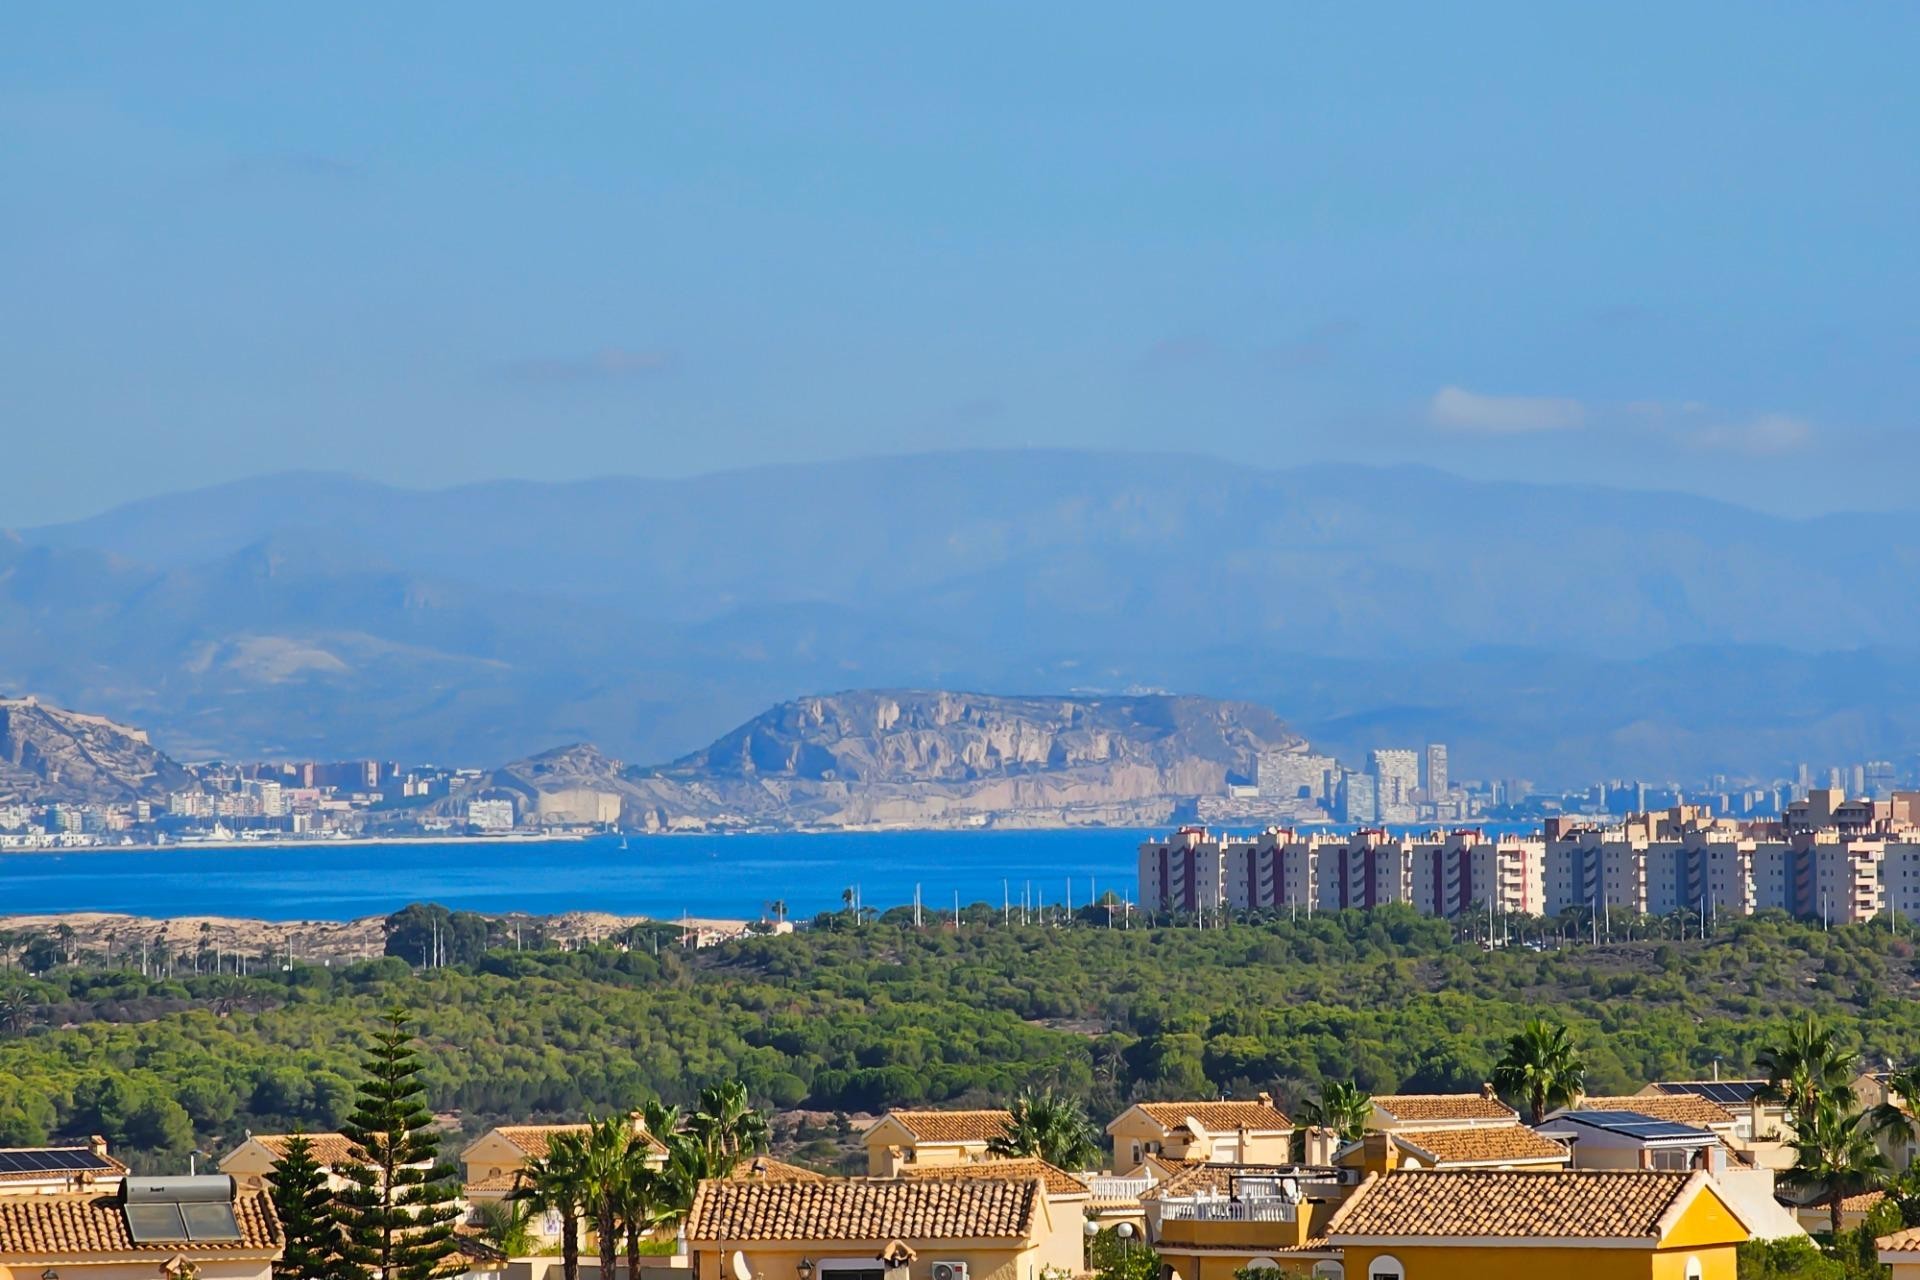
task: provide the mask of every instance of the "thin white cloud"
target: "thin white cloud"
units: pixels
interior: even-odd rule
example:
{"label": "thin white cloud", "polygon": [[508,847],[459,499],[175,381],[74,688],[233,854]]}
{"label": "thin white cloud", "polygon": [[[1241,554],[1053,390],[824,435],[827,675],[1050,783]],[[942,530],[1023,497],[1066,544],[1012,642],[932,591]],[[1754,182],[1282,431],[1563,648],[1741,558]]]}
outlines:
{"label": "thin white cloud", "polygon": [[1434,425],[1449,430],[1496,435],[1517,435],[1579,428],[1586,420],[1586,409],[1579,401],[1567,398],[1490,395],[1471,391],[1457,386],[1446,386],[1436,392],[1429,403],[1429,416]]}
{"label": "thin white cloud", "polygon": [[1813,425],[1805,419],[1782,413],[1767,413],[1743,422],[1714,424],[1691,432],[1686,436],[1687,442],[1698,449],[1738,453],[1754,456],[1774,456],[1794,452],[1807,446],[1813,440]]}

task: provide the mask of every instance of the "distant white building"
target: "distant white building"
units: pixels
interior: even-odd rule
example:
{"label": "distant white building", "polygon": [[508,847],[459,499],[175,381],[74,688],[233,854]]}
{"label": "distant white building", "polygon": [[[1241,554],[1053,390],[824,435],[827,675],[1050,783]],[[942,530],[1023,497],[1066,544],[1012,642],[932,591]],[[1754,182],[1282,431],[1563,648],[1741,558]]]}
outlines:
{"label": "distant white building", "polygon": [[488,799],[469,802],[467,809],[467,819],[470,826],[481,831],[493,832],[510,831],[515,825],[514,803],[509,799]]}

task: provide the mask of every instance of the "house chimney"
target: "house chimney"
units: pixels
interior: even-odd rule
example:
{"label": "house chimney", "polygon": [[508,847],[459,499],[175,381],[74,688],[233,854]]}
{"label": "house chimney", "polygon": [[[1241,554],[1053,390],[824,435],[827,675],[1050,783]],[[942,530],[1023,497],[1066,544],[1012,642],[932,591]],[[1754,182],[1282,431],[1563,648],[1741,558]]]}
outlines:
{"label": "house chimney", "polygon": [[1257,1099],[1262,1105],[1271,1106],[1273,1102],[1273,1097],[1271,1092],[1263,1091],[1257,1094]]}
{"label": "house chimney", "polygon": [[1396,1163],[1396,1152],[1391,1134],[1385,1131],[1373,1130],[1362,1135],[1362,1162],[1365,1173],[1369,1175],[1384,1175],[1392,1171]]}
{"label": "house chimney", "polygon": [[1496,1096],[1496,1092],[1494,1086],[1491,1082],[1483,1082],[1481,1086],[1481,1097],[1486,1100],[1493,1100]]}
{"label": "house chimney", "polygon": [[100,1135],[91,1135],[88,1140],[89,1151],[95,1156],[103,1159],[107,1157],[108,1147],[106,1139]]}

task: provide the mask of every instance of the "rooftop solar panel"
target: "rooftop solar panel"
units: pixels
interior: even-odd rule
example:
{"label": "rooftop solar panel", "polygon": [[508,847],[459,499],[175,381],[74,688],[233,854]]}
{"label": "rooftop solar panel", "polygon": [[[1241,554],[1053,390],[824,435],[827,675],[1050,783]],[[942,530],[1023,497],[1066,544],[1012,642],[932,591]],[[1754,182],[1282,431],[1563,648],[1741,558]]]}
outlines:
{"label": "rooftop solar panel", "polygon": [[24,1148],[0,1150],[0,1173],[77,1172],[102,1170],[112,1168],[111,1163],[86,1148]]}
{"label": "rooftop solar panel", "polygon": [[132,1180],[123,1184],[122,1206],[130,1236],[135,1243],[208,1242],[230,1242],[242,1239],[232,1200],[234,1187],[231,1178],[211,1175],[198,1177],[163,1177]]}
{"label": "rooftop solar panel", "polygon": [[1648,1140],[1682,1139],[1700,1141],[1714,1141],[1714,1136],[1710,1131],[1674,1122],[1660,1120],[1632,1111],[1597,1110],[1567,1112],[1562,1118],[1605,1131]]}
{"label": "rooftop solar panel", "polygon": [[187,1203],[180,1206],[190,1240],[203,1242],[236,1241],[242,1238],[232,1203]]}
{"label": "rooftop solar panel", "polygon": [[1746,1105],[1763,1085],[1764,1081],[1750,1080],[1746,1081],[1704,1081],[1662,1082],[1659,1086],[1662,1092],[1670,1094],[1690,1094],[1723,1104]]}
{"label": "rooftop solar panel", "polygon": [[137,1244],[190,1240],[180,1205],[169,1203],[142,1203],[123,1205],[130,1237]]}

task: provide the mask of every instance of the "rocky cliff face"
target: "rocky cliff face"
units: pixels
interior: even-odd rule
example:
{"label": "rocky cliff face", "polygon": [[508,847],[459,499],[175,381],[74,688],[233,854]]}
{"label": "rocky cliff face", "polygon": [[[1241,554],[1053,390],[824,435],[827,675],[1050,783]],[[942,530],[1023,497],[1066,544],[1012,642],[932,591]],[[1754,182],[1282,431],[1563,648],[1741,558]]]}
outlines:
{"label": "rocky cliff face", "polygon": [[144,732],[103,718],[63,710],[28,699],[0,699],[0,803],[72,801],[77,802],[124,803],[139,799],[160,800],[170,791],[192,785],[191,777],[180,765],[152,746]]}
{"label": "rocky cliff face", "polygon": [[1185,801],[1224,793],[1229,773],[1250,775],[1261,752],[1305,749],[1305,742],[1265,707],[1193,697],[1013,698],[941,691],[870,690],[801,699],[778,705],[701,751],[659,769],[629,769],[586,746],[567,748],[507,766],[495,774],[495,786],[516,792],[535,811],[579,808],[588,796],[618,796],[622,823],[641,829],[771,826],[812,827],[1148,824],[1166,822]]}

